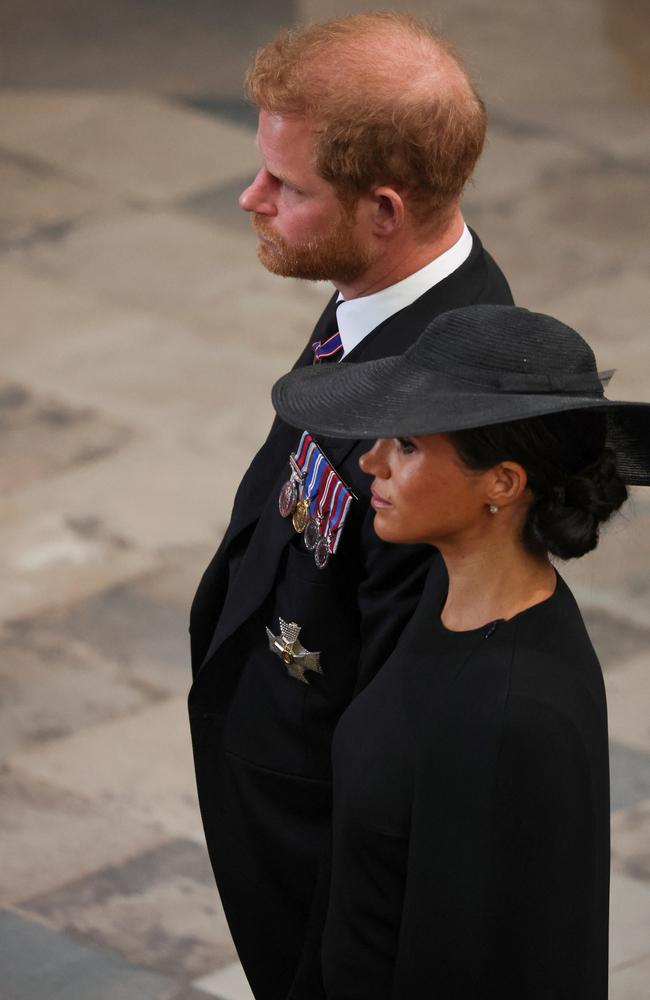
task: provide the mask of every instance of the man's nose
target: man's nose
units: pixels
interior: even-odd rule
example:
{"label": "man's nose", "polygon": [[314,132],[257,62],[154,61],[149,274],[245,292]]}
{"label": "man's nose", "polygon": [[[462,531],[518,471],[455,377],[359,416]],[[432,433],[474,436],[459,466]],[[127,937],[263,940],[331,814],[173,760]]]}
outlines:
{"label": "man's nose", "polygon": [[269,175],[265,168],[261,168],[250,185],[243,190],[239,197],[239,205],[242,210],[264,215],[275,215],[275,206],[271,196],[272,192]]}

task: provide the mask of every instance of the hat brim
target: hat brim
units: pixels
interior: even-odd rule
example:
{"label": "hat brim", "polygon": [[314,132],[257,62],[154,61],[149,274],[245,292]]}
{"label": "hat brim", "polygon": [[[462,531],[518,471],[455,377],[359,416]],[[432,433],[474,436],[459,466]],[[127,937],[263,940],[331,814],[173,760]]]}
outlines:
{"label": "hat brim", "polygon": [[352,439],[413,436],[450,432],[508,422],[551,413],[582,409],[602,409],[607,411],[612,446],[617,450],[621,475],[630,484],[650,485],[650,404],[612,401],[596,396],[541,393],[519,394],[492,390],[417,367],[404,355],[356,364],[334,364],[296,369],[281,378],[272,389],[273,404],[280,417],[290,424],[317,434]]}

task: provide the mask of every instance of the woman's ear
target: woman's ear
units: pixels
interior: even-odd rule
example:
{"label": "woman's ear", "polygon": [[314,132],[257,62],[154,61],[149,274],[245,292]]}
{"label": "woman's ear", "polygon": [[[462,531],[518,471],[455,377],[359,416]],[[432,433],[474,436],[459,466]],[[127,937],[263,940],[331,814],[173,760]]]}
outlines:
{"label": "woman's ear", "polygon": [[499,509],[513,504],[520,498],[527,488],[527,475],[523,467],[517,463],[509,461],[504,461],[495,466],[491,471],[491,475],[486,494],[487,503],[490,507],[495,506]]}

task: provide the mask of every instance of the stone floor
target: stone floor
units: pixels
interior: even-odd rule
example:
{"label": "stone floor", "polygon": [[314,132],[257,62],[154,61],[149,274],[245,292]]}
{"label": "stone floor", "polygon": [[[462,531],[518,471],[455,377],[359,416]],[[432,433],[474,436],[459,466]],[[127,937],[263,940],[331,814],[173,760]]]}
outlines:
{"label": "stone floor", "polygon": [[[270,420],[269,385],[290,364],[308,332],[328,289],[273,278],[257,266],[249,224],[236,207],[236,194],[255,170],[254,118],[241,100],[241,73],[252,50],[284,24],[375,4],[315,1],[129,0],[4,0],[0,16],[0,286],[4,320],[0,329],[1,507],[0,686],[3,708],[0,780],[0,975],[6,1000],[243,1000],[248,994],[212,883],[195,798],[184,702],[188,681],[186,622],[192,591],[226,524],[234,488]],[[445,0],[394,5],[432,16],[465,54],[489,104],[490,142],[465,204],[467,217],[508,273],[518,302],[557,314],[588,334],[604,368],[616,366],[615,393],[624,398],[649,398],[647,333],[648,153],[648,8],[639,0]],[[604,665],[612,719],[612,1000],[642,1000],[650,989],[650,497],[638,490],[595,554],[565,572],[581,601]]]}

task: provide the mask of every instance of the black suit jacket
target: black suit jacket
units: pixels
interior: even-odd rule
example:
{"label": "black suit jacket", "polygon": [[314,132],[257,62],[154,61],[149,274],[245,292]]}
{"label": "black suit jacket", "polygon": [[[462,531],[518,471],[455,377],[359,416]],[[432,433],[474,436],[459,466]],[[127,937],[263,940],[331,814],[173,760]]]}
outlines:
{"label": "black suit jacket", "polygon": [[[291,523],[278,515],[277,496],[289,473],[288,456],[295,448],[301,432],[276,419],[266,440],[247,471],[236,494],[230,525],[198,588],[191,614],[193,684],[189,701],[199,798],[209,851],[235,943],[258,1000],[315,999],[313,955],[322,917],[311,910],[320,859],[327,841],[330,804],[330,741],[337,719],[355,693],[367,684],[390,654],[417,601],[432,553],[424,546],[389,546],[379,540],[372,529],[374,513],[369,504],[369,478],[359,471],[358,459],[368,442],[319,438],[319,443],[338,472],[356,495],[337,551],[324,570],[318,570]],[[341,363],[353,363],[403,353],[437,314],[473,303],[512,303],[504,277],[474,234],[472,252],[460,268],[369,334]],[[302,625],[301,641],[306,648],[321,653],[322,676],[312,676],[308,686],[288,677],[281,661],[268,650],[265,625],[278,632],[278,616]],[[296,365],[311,364],[311,342],[330,333],[336,318],[333,296]],[[298,972],[302,955],[308,974]]]}

